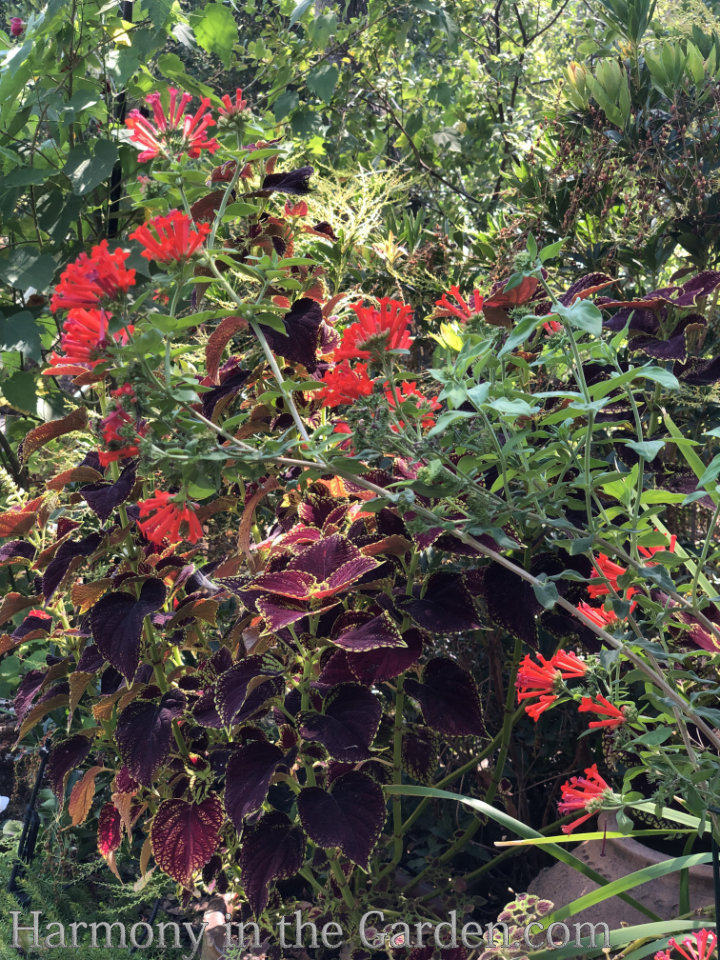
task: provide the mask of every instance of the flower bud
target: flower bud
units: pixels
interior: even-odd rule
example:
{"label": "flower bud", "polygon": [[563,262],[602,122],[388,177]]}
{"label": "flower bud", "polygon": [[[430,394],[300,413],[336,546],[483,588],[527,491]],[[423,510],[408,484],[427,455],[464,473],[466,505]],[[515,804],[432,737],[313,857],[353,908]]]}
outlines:
{"label": "flower bud", "polygon": [[21,18],[17,17],[13,17],[10,21],[10,32],[13,37],[20,37],[23,33],[25,29],[25,22]]}

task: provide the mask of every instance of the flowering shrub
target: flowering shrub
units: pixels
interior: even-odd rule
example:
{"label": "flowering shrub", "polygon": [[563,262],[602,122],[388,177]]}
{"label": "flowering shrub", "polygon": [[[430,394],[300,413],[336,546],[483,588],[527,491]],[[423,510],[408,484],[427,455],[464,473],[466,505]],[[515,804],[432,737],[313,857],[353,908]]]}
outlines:
{"label": "flowering shrub", "polygon": [[[63,327],[44,374],[69,377],[74,411],[27,434],[21,457],[37,471],[49,444],[64,444],[67,468],[39,482],[38,493],[0,514],[0,560],[28,571],[1,611],[20,622],[0,640],[3,654],[41,637],[52,651],[46,666],[26,673],[15,700],[20,738],[53,738],[47,776],[75,827],[96,816],[98,850],[116,873],[122,846],[146,876],[151,859],[182,888],[241,892],[244,909],[268,922],[291,879],[327,914],[341,906],[353,918],[384,903],[396,910],[409,832],[427,799],[410,809],[401,794],[453,781],[490,758],[483,803],[510,806],[513,732],[577,701],[578,721],[612,736],[630,761],[599,772],[598,761],[557,787],[568,832],[602,808],[652,808],[681,795],[694,831],[715,797],[718,748],[713,692],[694,671],[700,651],[718,650],[720,620],[705,570],[720,509],[715,483],[720,461],[700,462],[664,409],[661,392],[720,377],[716,358],[689,353],[686,336],[720,274],[702,274],[639,302],[605,296],[612,279],[592,274],[556,297],[543,266],[554,253],[531,246],[516,275],[482,296],[454,288],[434,306],[436,364],[424,375],[409,369],[414,310],[387,297],[376,304],[326,290],[317,245],[332,243],[332,226],[305,223],[309,186],[313,168],[284,169],[284,148],[254,121],[239,90],[215,124],[209,101],[190,114],[190,97],[170,88],[168,108],[160,94],[149,95],[152,119],[131,111],[126,125],[158,190],[151,213],[115,250],[103,242],[65,267],[50,304]],[[708,536],[700,549],[681,547],[662,524],[663,507],[687,501],[712,504]],[[451,643],[469,637],[501,679],[499,715]],[[455,841],[406,881],[406,893],[429,877],[436,883],[482,824],[475,817]],[[465,744],[470,759],[440,759],[445,744]],[[633,789],[640,756],[653,800]],[[126,265],[133,250],[148,261],[148,279]],[[667,454],[672,446],[688,461],[681,473]],[[431,909],[418,897],[411,907],[422,921]]]}

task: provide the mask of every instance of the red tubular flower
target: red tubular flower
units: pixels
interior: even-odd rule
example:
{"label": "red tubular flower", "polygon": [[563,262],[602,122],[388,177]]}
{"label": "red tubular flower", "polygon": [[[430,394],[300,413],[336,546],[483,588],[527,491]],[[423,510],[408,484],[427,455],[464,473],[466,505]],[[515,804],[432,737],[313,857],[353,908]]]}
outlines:
{"label": "red tubular flower", "polygon": [[579,810],[586,810],[585,814],[573,822],[562,827],[563,833],[569,833],[600,810],[602,806],[602,801],[612,795],[612,790],[605,780],[600,776],[596,763],[585,770],[585,775],[573,777],[561,786],[562,799],[558,806],[559,813],[564,814]]}
{"label": "red tubular flower", "polygon": [[595,559],[595,563],[600,570],[602,575],[607,582],[599,584],[590,584],[587,589],[589,595],[593,600],[598,597],[607,595],[611,592],[611,588],[619,593],[618,584],[618,578],[627,572],[627,568],[621,566],[613,562],[605,554],[601,554]]}
{"label": "red tubular flower", "polygon": [[539,654],[540,664],[535,663],[527,654],[520,664],[515,682],[518,702],[530,699],[537,699],[537,703],[525,705],[525,711],[536,722],[542,712],[549,708],[558,696],[557,691],[563,680],[583,676],[587,670],[586,664],[575,655],[561,650],[548,659]]}
{"label": "red tubular flower", "polygon": [[351,305],[359,320],[345,329],[340,347],[334,352],[335,360],[350,359],[368,359],[390,349],[408,349],[412,342],[407,330],[412,318],[412,308],[390,298],[381,298],[380,303],[380,310],[363,306],[361,301]]}
{"label": "red tubular flower", "polygon": [[205,149],[211,154],[220,148],[216,138],[207,139],[206,129],[216,123],[209,111],[210,101],[202,97],[200,108],[193,115],[185,115],[185,109],[193,99],[188,93],[182,93],[178,101],[178,90],[169,87],[170,101],[168,115],[164,111],[159,92],[147,95],[146,100],[152,107],[155,126],[136,109],[129,112],[125,125],[132,131],[130,140],[143,149],[137,158],[142,162],[153,159],[161,154],[169,158],[179,159],[184,153],[195,160]]}
{"label": "red tubular flower", "polygon": [[682,940],[682,944],[678,944],[675,938],[668,939],[668,949],[655,954],[655,960],[671,960],[671,951],[676,950],[686,960],[709,960],[717,946],[717,938],[716,934],[706,929],[692,932]]}
{"label": "red tubular flower", "polygon": [[[111,463],[139,455],[139,447],[137,441],[147,432],[147,426],[143,424],[138,425],[134,418],[117,403],[114,410],[100,422],[100,429],[104,442],[108,449],[98,451],[98,456],[101,466],[105,467]],[[113,395],[129,395],[121,393],[124,387],[117,391],[113,391]],[[131,391],[133,397],[132,389],[128,384],[124,386]],[[133,429],[128,429],[128,424],[133,424]]]}
{"label": "red tubular flower", "polygon": [[107,240],[103,240],[100,244],[93,247],[91,254],[81,253],[75,261],[66,266],[54,291],[50,306],[51,310],[93,309],[124,296],[135,283],[135,269],[125,269],[125,263],[131,252],[119,248],[110,253]]}
{"label": "red tubular flower", "polygon": [[119,344],[126,344],[135,327],[130,326],[119,331],[112,335],[108,334],[108,321],[112,315],[102,310],[73,309],[63,325],[60,344],[61,354],[53,352],[50,358],[50,369],[44,373],[55,375],[61,375],[67,367],[67,373],[77,373],[83,370],[92,370],[99,364],[108,359],[107,348],[114,341]]}
{"label": "red tubular flower", "polygon": [[[647,559],[651,559],[657,553],[663,551],[674,552],[677,540],[677,536],[672,534],[669,545],[664,545],[653,547],[638,546],[638,551],[640,555]],[[653,564],[648,564],[648,566],[655,565]]]}
{"label": "red tubular flower", "polygon": [[592,607],[583,600],[578,605],[578,610],[599,627],[603,628],[617,621],[618,618],[614,611],[601,608]]}
{"label": "red tubular flower", "polygon": [[595,700],[588,697],[583,697],[579,707],[579,712],[592,712],[606,717],[605,720],[593,721],[589,723],[589,728],[599,728],[603,727],[616,728],[620,726],[626,722],[627,718],[622,709],[616,707],[600,694]]}
{"label": "red tubular flower", "polygon": [[[483,304],[483,297],[477,289],[473,289],[468,301],[461,295],[458,286],[452,286],[447,293],[443,294],[442,298],[436,301],[435,316],[454,316],[465,322],[482,312]],[[452,303],[447,297],[453,297],[456,302]]]}
{"label": "red tubular flower", "polygon": [[300,217],[306,216],[308,212],[308,207],[305,201],[292,202],[291,200],[287,200],[284,207],[285,216]]}
{"label": "red tubular flower", "polygon": [[[397,405],[397,394],[399,393],[401,403],[411,398],[417,398],[416,406],[423,414],[420,422],[423,428],[427,429],[433,426],[435,422],[433,412],[439,410],[441,406],[437,397],[428,398],[418,391],[416,382],[403,381],[393,390],[389,384],[385,383],[385,394],[389,407],[394,410]],[[401,428],[405,426],[404,422],[400,419],[399,424]],[[393,424],[392,428],[396,433],[398,428]]]}
{"label": "red tubular flower", "polygon": [[551,320],[544,323],[543,328],[546,334],[550,335],[558,332],[563,329],[562,323],[558,321]]}
{"label": "red tubular flower", "polygon": [[[194,544],[204,537],[202,527],[193,508],[194,504],[175,502],[173,494],[156,491],[153,497],[139,502],[140,518],[148,518],[138,524],[144,536],[154,544],[161,545],[166,539],[173,543],[177,543],[184,539]],[[187,529],[186,535],[182,536],[180,531],[184,524]]]}
{"label": "red tubular flower", "polygon": [[317,392],[317,396],[322,400],[322,406],[332,408],[342,405],[352,404],[361,397],[371,395],[373,390],[373,382],[368,375],[366,364],[358,363],[352,369],[348,360],[339,364],[332,370],[326,372],[323,377],[323,389]]}
{"label": "red tubular flower", "polygon": [[202,244],[205,238],[210,232],[210,225],[206,223],[196,224],[186,214],[174,209],[166,216],[157,217],[137,228],[129,237],[143,244],[142,257],[162,263],[174,261],[188,260]]}
{"label": "red tubular flower", "polygon": [[228,118],[241,114],[247,106],[247,101],[242,98],[242,88],[236,88],[235,98],[234,103],[229,94],[225,94],[221,99],[224,106],[219,108],[219,114]]}

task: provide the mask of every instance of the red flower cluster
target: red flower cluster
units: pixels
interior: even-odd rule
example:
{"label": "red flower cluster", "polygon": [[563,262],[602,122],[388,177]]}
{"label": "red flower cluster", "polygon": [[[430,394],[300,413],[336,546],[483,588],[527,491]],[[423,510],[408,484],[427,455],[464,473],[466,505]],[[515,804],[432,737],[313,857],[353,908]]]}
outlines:
{"label": "red flower cluster", "polygon": [[[430,398],[425,397],[417,388],[417,384],[413,382],[402,381],[394,390],[389,384],[385,383],[385,394],[389,407],[394,410],[396,406],[397,394],[399,394],[401,404],[410,399],[416,398],[416,407],[423,413],[420,421],[423,428],[427,429],[433,426],[435,422],[433,412],[441,408],[437,396]],[[399,427],[404,428],[404,421],[400,420]],[[393,424],[392,429],[397,433],[397,427]]]}
{"label": "red flower cluster", "polygon": [[562,799],[558,806],[558,810],[560,814],[581,810],[587,811],[583,815],[571,823],[563,826],[562,831],[567,834],[600,810],[602,806],[602,801],[612,795],[612,789],[600,775],[596,763],[585,770],[585,775],[573,777],[561,786]]}
{"label": "red flower cluster", "polygon": [[73,309],[64,323],[60,342],[61,354],[53,352],[50,358],[50,368],[43,373],[50,375],[76,375],[84,371],[93,369],[99,364],[108,359],[107,348],[114,341],[120,344],[126,344],[134,329],[131,325],[111,335],[108,332],[108,321],[112,315],[102,310]]}
{"label": "red flower cluster", "polygon": [[[173,494],[156,491],[153,497],[139,502],[140,518],[146,518],[138,524],[144,536],[154,544],[161,545],[166,538],[171,543],[177,543],[184,539],[194,544],[203,538],[203,531],[199,520],[191,505],[175,501]],[[184,525],[187,529],[186,536],[181,536],[181,529]]]}
{"label": "red flower cluster", "polygon": [[345,329],[340,347],[334,352],[334,359],[339,360],[369,359],[380,356],[387,350],[408,349],[413,342],[407,331],[412,318],[412,308],[398,301],[383,297],[380,301],[380,311],[373,307],[363,306],[361,301],[351,305],[351,309],[356,313],[358,320]]}
{"label": "red flower cluster", "polygon": [[224,106],[219,108],[218,113],[228,119],[234,116],[240,115],[244,111],[247,106],[247,101],[242,98],[242,88],[236,88],[235,98],[234,103],[229,94],[225,94],[221,99]]}
{"label": "red flower cluster", "polygon": [[675,938],[668,939],[668,949],[655,953],[655,960],[672,960],[671,953],[674,949],[686,960],[709,960],[717,946],[717,934],[705,929],[693,932],[683,939],[682,944],[678,944]]}
{"label": "red flower cluster", "polygon": [[[608,595],[612,592],[622,594],[617,581],[627,572],[626,568],[612,561],[604,554],[600,554],[595,560],[595,564],[599,569],[604,581],[596,584],[589,584],[587,588],[589,596],[594,599]],[[603,628],[617,621],[618,617],[614,612],[591,606],[585,602],[581,602],[577,609],[596,625]],[[649,561],[658,552],[666,550],[673,553],[677,539],[673,534],[668,545],[648,548],[642,546],[638,548],[639,554]],[[635,594],[639,592],[636,587],[629,587],[625,592],[624,596],[627,601]],[[631,611],[636,607],[634,600],[630,607]],[[650,561],[647,566],[656,565]]]}
{"label": "red flower cluster", "polygon": [[20,37],[23,33],[25,29],[25,23],[21,18],[17,17],[10,18],[10,32],[13,37]]}
{"label": "red flower cluster", "polygon": [[352,369],[349,361],[345,360],[333,369],[326,372],[323,377],[323,389],[316,394],[322,401],[322,406],[332,408],[353,403],[362,396],[369,396],[373,390],[373,383],[368,374],[366,364],[358,363]]}
{"label": "red flower cluster", "polygon": [[518,702],[530,699],[538,700],[533,704],[525,706],[525,712],[535,720],[558,699],[558,689],[563,681],[567,679],[584,676],[587,670],[586,664],[575,655],[561,650],[547,660],[539,653],[540,664],[536,664],[527,654],[521,663],[515,680]]}
{"label": "red flower cluster", "polygon": [[109,303],[123,298],[135,283],[135,270],[126,268],[125,264],[130,252],[119,248],[110,252],[107,241],[103,240],[100,244],[93,247],[90,255],[82,252],[74,262],[66,266],[54,291],[50,306],[51,310],[68,310],[68,316],[63,325],[60,344],[62,353],[51,353],[49,374],[77,374],[94,367],[107,358],[106,351],[112,341],[127,343],[133,327],[118,331],[111,337],[108,333],[108,322],[112,315],[104,309]]}
{"label": "red flower cluster", "polygon": [[[105,467],[111,463],[139,455],[138,441],[147,431],[146,425],[138,423],[118,402],[113,411],[100,421],[100,429],[104,442],[109,449],[97,451],[101,466]],[[128,383],[116,390],[112,391],[112,395],[118,398],[125,396],[135,399],[135,394],[132,388]]]}
{"label": "red flower cluster", "polygon": [[185,214],[177,210],[173,210],[166,216],[159,216],[138,227],[129,237],[143,244],[142,257],[162,263],[188,260],[203,243],[205,238],[210,232],[210,225],[206,223],[196,224]]}
{"label": "red flower cluster", "polygon": [[[477,289],[473,290],[469,297],[469,302],[462,296],[457,286],[452,286],[447,293],[443,294],[442,298],[436,301],[435,317],[452,316],[459,318],[462,322],[466,322],[473,317],[478,315],[482,312],[483,304],[483,297]],[[456,303],[451,302],[447,297],[452,297]]]}
{"label": "red flower cluster", "polygon": [[217,139],[207,137],[207,128],[216,124],[209,111],[210,100],[202,97],[200,108],[193,114],[185,115],[185,109],[193,99],[188,93],[182,93],[178,101],[178,91],[171,86],[169,110],[166,114],[162,105],[160,94],[156,92],[147,96],[146,101],[153,109],[154,125],[136,109],[129,112],[125,125],[132,131],[130,140],[143,149],[137,158],[142,162],[153,159],[161,154],[168,158],[179,159],[184,153],[196,160],[204,149],[211,154],[220,148]]}
{"label": "red flower cluster", "polygon": [[110,253],[107,240],[103,240],[100,244],[93,247],[91,254],[81,253],[75,261],[66,266],[54,291],[50,306],[51,310],[93,309],[123,297],[135,283],[135,269],[125,269],[125,263],[131,252],[119,248]]}

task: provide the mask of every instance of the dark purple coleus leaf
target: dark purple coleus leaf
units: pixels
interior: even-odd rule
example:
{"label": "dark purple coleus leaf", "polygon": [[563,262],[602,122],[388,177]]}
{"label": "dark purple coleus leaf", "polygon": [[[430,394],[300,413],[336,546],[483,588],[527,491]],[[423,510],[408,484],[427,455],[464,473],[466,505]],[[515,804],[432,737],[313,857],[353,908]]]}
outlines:
{"label": "dark purple coleus leaf", "polygon": [[484,735],[485,731],[478,691],[472,676],[451,659],[438,656],[429,661],[423,669],[422,683],[410,677],[405,680],[405,691],[419,702],[425,723],[433,729],[448,736]]}
{"label": "dark purple coleus leaf", "polygon": [[323,848],[339,847],[346,856],[364,870],[368,869],[371,854],[381,834],[386,817],[386,806],[381,785],[362,772],[350,772],[336,779],[328,792],[318,787],[309,787],[302,789],[297,799],[298,813],[304,829],[312,841]]}
{"label": "dark purple coleus leaf", "polygon": [[408,670],[421,656],[423,644],[422,635],[419,630],[413,628],[403,632],[404,647],[385,648],[359,653],[347,651],[346,656],[347,665],[356,679],[362,684],[369,685],[393,679]]}
{"label": "dark purple coleus leaf", "polygon": [[700,386],[708,386],[720,380],[720,355],[709,360],[699,360],[692,358],[686,365],[676,364],[673,372],[685,383]]}
{"label": "dark purple coleus leaf", "polygon": [[98,849],[101,855],[106,858],[120,847],[122,822],[120,813],[113,803],[107,802],[101,809],[98,820]]}
{"label": "dark purple coleus leaf", "polygon": [[434,634],[452,634],[480,628],[480,623],[471,598],[467,590],[458,575],[450,573],[440,572],[431,575],[428,579],[426,592],[422,598],[411,597],[398,601],[398,606],[413,619],[418,626]]}
{"label": "dark purple coleus leaf", "polygon": [[[243,722],[255,713],[268,700],[281,694],[284,688],[283,680],[277,675],[277,671],[266,665],[262,657],[252,656],[244,659],[223,673],[218,679],[215,692],[216,707],[223,723],[228,726]],[[262,677],[267,678],[259,683],[253,683],[249,693],[250,683]]]}
{"label": "dark purple coleus leaf", "polygon": [[632,350],[638,350],[657,359],[683,361],[687,358],[687,336],[690,331],[700,329],[706,325],[705,319],[699,315],[694,314],[682,319],[668,338],[663,340],[652,336],[639,336],[629,340],[628,347]]}
{"label": "dark purple coleus leaf", "polygon": [[137,791],[139,784],[131,775],[127,767],[128,766],[123,766],[116,775],[115,782],[115,788],[118,793],[133,793]]}
{"label": "dark purple coleus leaf", "polygon": [[23,540],[14,540],[4,543],[0,548],[0,564],[9,563],[15,561],[32,560],[35,555],[35,547],[31,544]]}
{"label": "dark purple coleus leaf", "polygon": [[678,307],[693,307],[699,299],[707,296],[720,286],[720,271],[705,270],[682,284],[677,293],[671,294],[669,302]]}
{"label": "dark purple coleus leaf", "polygon": [[46,601],[50,599],[69,569],[72,562],[75,558],[88,556],[96,550],[100,544],[101,540],[100,534],[94,533],[79,541],[67,541],[60,545],[55,555],[48,565],[42,577],[42,591]]}
{"label": "dark purple coleus leaf", "polygon": [[595,272],[583,276],[577,279],[559,299],[564,306],[570,306],[578,295],[586,291],[597,291],[617,282],[607,275],[600,272]]}
{"label": "dark purple coleus leaf", "polygon": [[63,806],[65,787],[68,774],[73,770],[82,765],[91,750],[91,738],[78,734],[53,747],[47,765],[47,779],[61,807]]}
{"label": "dark purple coleus leaf", "polygon": [[107,521],[116,507],[127,500],[135,483],[137,467],[137,461],[132,461],[127,464],[118,478],[114,483],[99,482],[81,487],[79,491],[95,514],[103,521]]}
{"label": "dark purple coleus leaf", "polygon": [[537,647],[537,632],[536,617],[542,608],[529,584],[498,563],[492,563],[484,570],[483,587],[488,613],[491,619],[514,637],[533,647]]}
{"label": "dark purple coleus leaf", "polygon": [[202,394],[201,398],[203,415],[211,420],[216,406],[221,399],[232,396],[240,391],[250,375],[250,371],[244,370],[236,370],[229,376],[224,379],[221,384]]}
{"label": "dark purple coleus leaf", "polygon": [[306,548],[292,560],[287,569],[302,571],[312,574],[318,582],[327,585],[325,589],[312,591],[314,597],[325,597],[344,589],[368,572],[380,565],[373,558],[363,556],[359,549],[347,539],[339,534],[334,534]]}
{"label": "dark purple coleus leaf", "polygon": [[178,690],[169,690],[160,701],[137,700],[128,705],[118,718],[115,736],[125,766],[134,779],[148,787],[152,785],[154,775],[169,755],[172,738],[172,721],[182,715],[187,703],[185,694]]}
{"label": "dark purple coleus leaf", "polygon": [[300,717],[300,733],[305,739],[320,742],[334,759],[345,762],[354,762],[370,758],[371,754],[369,748],[377,732],[382,712],[380,701],[366,688],[353,684],[343,684],[333,690],[326,700],[323,713],[307,712]]}
{"label": "dark purple coleus leaf", "polygon": [[310,192],[309,179],[314,174],[314,168],[310,166],[304,166],[294,170],[270,174],[265,177],[262,184],[261,191],[279,192],[296,195],[304,195]]}
{"label": "dark purple coleus leaf", "polygon": [[384,612],[377,616],[368,618],[365,622],[349,627],[332,639],[334,644],[346,650],[354,652],[361,652],[383,648],[403,648],[405,644],[399,630],[394,622],[387,613]]}
{"label": "dark purple coleus leaf", "polygon": [[287,879],[295,875],[302,867],[305,851],[305,838],[301,829],[293,824],[285,814],[274,811],[263,816],[256,826],[244,833],[239,859],[244,891],[253,914],[257,916],[262,913],[267,905],[270,884],[279,879]]}
{"label": "dark purple coleus leaf", "polygon": [[133,678],[139,666],[141,640],[144,618],[161,608],[166,596],[166,588],[160,579],[150,578],[143,583],[139,598],[125,592],[110,593],[102,597],[91,610],[90,619],[93,639],[105,659],[129,680]]}
{"label": "dark purple coleus leaf", "polygon": [[151,826],[150,837],[154,857],[161,870],[186,888],[190,885],[192,875],[210,860],[218,844],[224,818],[221,800],[212,794],[199,805],[180,799],[165,800],[160,805]]}
{"label": "dark purple coleus leaf", "polygon": [[277,354],[291,362],[303,364],[311,374],[317,368],[317,352],[319,329],[323,318],[320,303],[305,297],[293,302],[290,311],[281,318],[285,328],[284,333],[262,324],[262,330],[271,349]]}
{"label": "dark purple coleus leaf", "polygon": [[92,673],[96,672],[106,664],[100,652],[95,644],[88,644],[83,651],[75,669],[79,672]]}
{"label": "dark purple coleus leaf", "polygon": [[31,633],[33,640],[48,633],[52,627],[52,620],[51,616],[40,611],[33,611],[31,614],[24,618],[22,622],[13,632],[10,636],[15,640],[30,639]]}
{"label": "dark purple coleus leaf", "polygon": [[342,683],[354,683],[357,679],[351,670],[347,661],[347,656],[345,650],[336,650],[324,664],[320,674],[315,684],[319,689],[333,687]]}
{"label": "dark purple coleus leaf", "polygon": [[263,596],[256,601],[256,608],[271,631],[276,632],[304,618],[309,612],[306,606],[299,601],[287,600],[274,596]]}
{"label": "dark purple coleus leaf", "polygon": [[308,573],[295,570],[283,570],[263,574],[254,579],[248,586],[247,590],[260,592],[295,599],[309,599],[317,582],[315,577]]}
{"label": "dark purple coleus leaf", "polygon": [[14,699],[14,708],[18,725],[21,724],[27,714],[30,710],[36,695],[40,689],[47,674],[47,670],[41,669],[31,670],[24,675],[20,683]]}
{"label": "dark purple coleus leaf", "polygon": [[224,800],[225,810],[238,831],[242,831],[244,818],[261,807],[267,795],[271,779],[278,765],[283,759],[283,753],[278,747],[266,742],[256,742],[243,746],[232,755],[227,766]]}
{"label": "dark purple coleus leaf", "polygon": [[404,729],[402,741],[402,759],[403,767],[411,777],[424,784],[431,784],[438,760],[439,736],[428,727],[417,724],[408,726]]}
{"label": "dark purple coleus leaf", "polygon": [[214,686],[203,692],[194,704],[192,708],[192,715],[194,720],[203,727],[219,729],[223,726],[222,720],[217,710],[215,703],[215,689]]}

